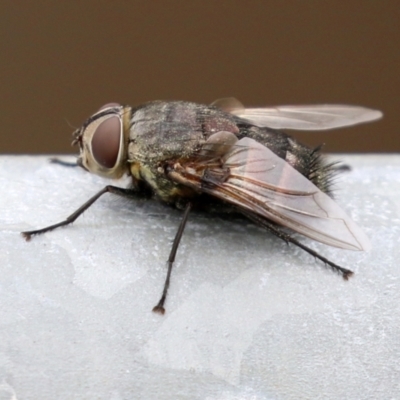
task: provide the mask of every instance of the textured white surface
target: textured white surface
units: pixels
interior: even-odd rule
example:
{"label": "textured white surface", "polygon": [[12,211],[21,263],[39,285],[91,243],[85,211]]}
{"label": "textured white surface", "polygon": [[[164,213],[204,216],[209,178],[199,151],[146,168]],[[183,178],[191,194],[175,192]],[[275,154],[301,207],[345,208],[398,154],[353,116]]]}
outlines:
{"label": "textured white surface", "polygon": [[108,182],[83,171],[49,164],[46,157],[0,157],[0,360],[0,399],[36,400],[71,399],[216,399],[394,399],[400,397],[400,155],[386,156],[338,156],[354,168],[350,173],[343,174],[338,185],[337,200],[370,237],[374,249],[367,253],[339,250],[305,239],[306,243],[333,261],[356,271],[355,277],[346,282],[299,249],[283,242],[242,219],[231,221],[200,214],[191,214],[177,257],[164,317],[150,312],[160,295],[166,272],[165,262],[181,216],[180,212],[154,202],[136,202],[106,195],[71,226],[34,238],[28,243],[19,235],[20,231],[43,227],[62,220]]}

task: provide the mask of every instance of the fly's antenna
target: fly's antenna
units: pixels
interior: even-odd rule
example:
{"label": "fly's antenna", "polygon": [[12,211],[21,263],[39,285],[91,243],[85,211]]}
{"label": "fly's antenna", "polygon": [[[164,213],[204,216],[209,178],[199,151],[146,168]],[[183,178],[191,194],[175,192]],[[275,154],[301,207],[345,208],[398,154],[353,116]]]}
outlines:
{"label": "fly's antenna", "polygon": [[68,126],[75,131],[79,128],[71,124],[67,118],[65,116],[64,119]]}

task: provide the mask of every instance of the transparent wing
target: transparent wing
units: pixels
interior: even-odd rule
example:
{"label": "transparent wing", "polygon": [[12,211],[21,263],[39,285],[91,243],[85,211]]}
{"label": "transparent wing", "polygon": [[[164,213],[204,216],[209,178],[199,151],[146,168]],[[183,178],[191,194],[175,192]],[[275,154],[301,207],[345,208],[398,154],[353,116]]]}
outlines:
{"label": "transparent wing", "polygon": [[336,105],[324,104],[326,105],[283,106],[259,108],[246,108],[237,100],[233,98],[215,100],[212,104],[245,120],[252,124],[261,127],[268,127],[276,129],[317,130],[324,130],[359,124],[376,120],[381,118],[383,114],[379,111],[359,106],[343,105]]}
{"label": "transparent wing", "polygon": [[[340,248],[355,250],[366,250],[370,248],[369,240],[363,232],[349,217],[334,200],[321,191],[311,182],[282,159],[277,156],[267,148],[250,138],[244,138],[229,147],[218,166],[214,157],[208,168],[203,159],[199,164],[179,165],[180,170],[172,173],[171,178],[235,205],[248,210],[320,242]],[[226,137],[235,135],[225,132]],[[212,146],[212,136],[210,144]]]}
{"label": "transparent wing", "polygon": [[215,100],[215,101],[210,104],[212,106],[217,107],[227,112],[231,112],[232,113],[242,111],[246,110],[245,109],[244,105],[237,99],[233,97],[226,97],[228,98],[223,98]]}

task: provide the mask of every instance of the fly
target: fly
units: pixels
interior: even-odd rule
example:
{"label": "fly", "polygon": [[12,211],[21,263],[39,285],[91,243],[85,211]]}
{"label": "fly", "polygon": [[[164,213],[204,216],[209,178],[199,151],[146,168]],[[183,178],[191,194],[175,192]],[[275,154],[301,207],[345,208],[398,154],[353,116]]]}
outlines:
{"label": "fly", "polygon": [[317,258],[347,279],[354,273],[334,263],[294,238],[289,231],[293,231],[328,245],[345,249],[366,251],[371,247],[368,238],[331,197],[331,180],[340,167],[334,163],[329,163],[319,154],[320,147],[312,150],[279,129],[322,130],[368,122],[381,118],[382,112],[356,106],[338,105],[285,106],[270,108],[246,108],[234,98],[218,100],[210,105],[205,105],[181,101],[155,101],[135,107],[113,103],[106,104],[85,121],[83,125],[73,133],[73,144],[78,145],[81,151],[76,164],[93,173],[113,180],[129,174],[132,185],[128,188],[107,185],[63,221],[41,229],[22,232],[27,241],[32,237],[72,223],[100,197],[106,193],[137,198],[150,195],[159,200],[183,210],[183,216],[169,255],[167,275],[160,300],[152,311],[163,314],[174,260],[190,211],[196,209],[222,213],[239,213],[288,243],[292,243]]}

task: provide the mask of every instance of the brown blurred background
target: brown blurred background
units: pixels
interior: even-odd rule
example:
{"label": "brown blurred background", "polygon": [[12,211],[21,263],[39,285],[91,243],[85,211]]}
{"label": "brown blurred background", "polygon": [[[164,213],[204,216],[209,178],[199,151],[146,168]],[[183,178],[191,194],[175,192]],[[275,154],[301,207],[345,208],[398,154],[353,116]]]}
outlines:
{"label": "brown blurred background", "polygon": [[219,97],[235,96],[248,106],[318,103],[340,103],[359,104],[383,110],[385,117],[380,122],[322,133],[293,132],[296,137],[311,145],[326,143],[325,152],[400,152],[399,118],[400,101],[400,2],[387,0],[302,0],[230,0],[132,1],[114,0],[57,1],[53,0],[3,0],[0,4],[0,31],[1,122],[0,153],[70,153],[76,151],[70,147],[72,129],[68,124],[78,126],[104,103],[117,102],[133,105],[155,99],[177,99],[208,103]]}

